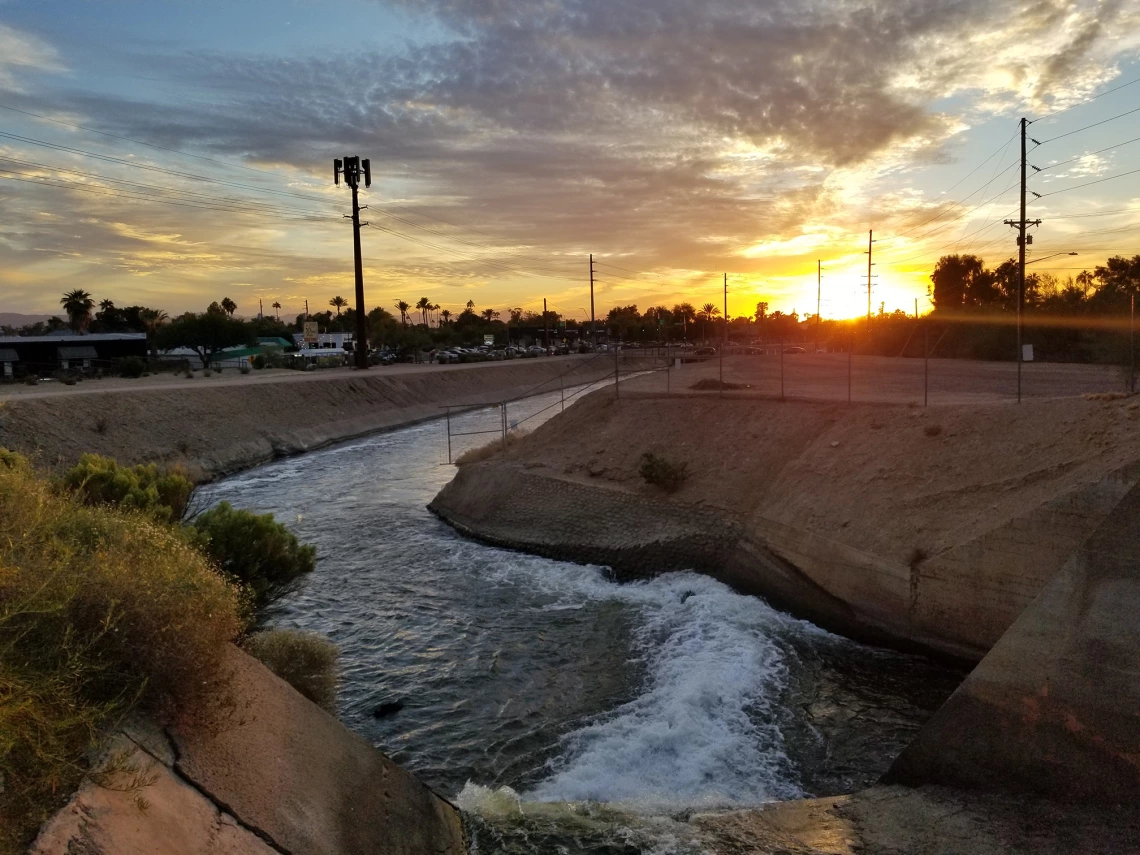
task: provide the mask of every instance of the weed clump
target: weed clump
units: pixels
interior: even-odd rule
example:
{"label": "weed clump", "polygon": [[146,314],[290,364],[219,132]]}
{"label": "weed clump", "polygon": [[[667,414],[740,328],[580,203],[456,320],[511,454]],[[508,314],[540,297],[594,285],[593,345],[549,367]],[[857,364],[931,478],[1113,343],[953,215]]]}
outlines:
{"label": "weed clump", "polygon": [[932,438],[941,435],[943,429],[941,425],[937,424],[932,424],[924,427],[923,431],[926,436]]}
{"label": "weed clump", "polygon": [[146,362],[138,356],[128,356],[120,361],[118,366],[120,377],[136,379],[142,377],[146,369]]}
{"label": "weed clump", "polygon": [[302,695],[327,711],[335,714],[338,680],[337,662],[338,650],[334,643],[320,635],[293,630],[273,629],[250,636],[245,645],[248,652],[264,664],[276,675],[287,682]]}
{"label": "weed clump", "polygon": [[273,518],[272,514],[259,515],[246,510],[235,509],[225,501],[193,518],[191,525],[196,531],[196,541],[200,549],[215,562],[226,576],[249,592],[254,608],[261,609],[294,590],[302,577],[315,569],[316,553],[312,546],[300,544],[295,535]]}
{"label": "weed clump", "polygon": [[159,520],[176,522],[183,517],[195,485],[180,467],[161,469],[154,464],[138,465],[131,467],[121,466],[111,458],[89,453],[81,456],[78,463],[63,475],[63,485],[75,492],[85,503],[93,505],[114,505],[122,508],[141,511]]}
{"label": "weed clump", "polygon": [[677,491],[683,484],[687,478],[687,463],[676,463],[664,457],[656,455],[651,452],[645,452],[642,456],[639,471],[643,478],[649,483],[671,493]]}
{"label": "weed clump", "polygon": [[[480,462],[492,458],[503,449],[502,438],[497,438],[484,445],[469,449],[457,456],[454,461],[456,467]],[[507,433],[507,445],[508,449],[526,436],[527,430],[513,430]]]}
{"label": "weed clump", "polygon": [[0,851],[18,851],[76,787],[87,769],[84,758],[110,728],[137,710],[167,721],[214,721],[226,708],[229,696],[225,646],[241,632],[238,591],[214,569],[183,530],[157,522],[146,515],[85,503],[79,495],[57,491],[16,455],[0,451],[0,768],[4,771],[0,799]]}

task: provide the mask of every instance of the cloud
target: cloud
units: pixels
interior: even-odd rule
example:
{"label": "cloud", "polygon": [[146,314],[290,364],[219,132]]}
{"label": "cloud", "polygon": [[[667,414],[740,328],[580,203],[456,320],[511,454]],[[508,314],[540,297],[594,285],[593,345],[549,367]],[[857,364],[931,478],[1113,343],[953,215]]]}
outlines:
{"label": "cloud", "polygon": [[[1139,29],[1135,3],[1082,0],[1032,0],[1014,13],[987,0],[565,0],[393,0],[432,23],[432,39],[402,50],[281,56],[194,51],[153,56],[136,46],[133,62],[194,96],[150,102],[74,91],[60,95],[61,106],[105,131],[279,171],[319,203],[245,194],[337,215],[347,199],[328,185],[331,158],[355,152],[372,158],[376,183],[369,195],[372,222],[420,240],[416,243],[369,231],[390,260],[373,275],[386,285],[407,279],[476,288],[531,267],[580,279],[587,251],[621,258],[624,265],[694,278],[731,260],[742,271],[764,272],[783,257],[818,251],[819,236],[859,230],[900,212],[922,220],[933,202],[905,186],[888,196],[872,191],[877,180],[947,159],[947,142],[975,123],[1013,108],[1070,104],[1113,76],[1116,58],[1136,53]],[[145,250],[131,246],[133,270],[157,270],[192,244]],[[203,221],[194,241],[209,241],[211,214],[183,212],[163,232],[187,234],[186,217]],[[304,264],[289,281],[323,283],[328,271],[320,263]],[[205,269],[238,261],[224,254],[199,260]],[[272,180],[242,175],[242,181],[273,187]],[[159,164],[172,158],[136,149]]]}
{"label": "cloud", "polygon": [[18,79],[18,72],[22,70],[53,71],[61,71],[63,67],[56,50],[50,45],[36,37],[0,23],[0,90],[13,90],[20,91],[22,87]]}

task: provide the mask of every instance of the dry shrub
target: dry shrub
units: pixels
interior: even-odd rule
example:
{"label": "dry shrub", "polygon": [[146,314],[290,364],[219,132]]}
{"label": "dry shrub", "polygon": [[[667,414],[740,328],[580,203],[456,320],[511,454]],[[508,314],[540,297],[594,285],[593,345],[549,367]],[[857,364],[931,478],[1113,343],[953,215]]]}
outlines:
{"label": "dry shrub", "polygon": [[88,504],[114,505],[122,508],[143,511],[162,521],[178,521],[184,515],[195,485],[180,466],[160,468],[154,464],[140,464],[133,466],[121,466],[113,458],[87,453],[81,456],[77,464],[63,475],[63,484]]}
{"label": "dry shrub", "polygon": [[690,389],[701,391],[728,390],[740,390],[752,388],[749,384],[721,381],[716,378],[704,378],[690,385]]}
{"label": "dry shrub", "polygon": [[319,635],[300,631],[275,629],[257,633],[248,639],[246,645],[248,652],[264,664],[276,675],[287,682],[302,695],[329,712],[335,714],[338,680],[338,649],[334,643]]}
{"label": "dry shrub", "polygon": [[932,424],[924,427],[924,434],[928,437],[936,437],[942,434],[942,426],[937,424]]}
{"label": "dry shrub", "polygon": [[671,493],[679,489],[687,478],[687,463],[677,463],[666,458],[646,451],[642,456],[639,471],[643,478],[649,483],[659,487]]}
{"label": "dry shrub", "polygon": [[1099,393],[1087,393],[1081,396],[1086,400],[1093,401],[1109,401],[1118,400],[1130,397],[1130,393],[1122,392],[1103,392]]}
{"label": "dry shrub", "polygon": [[[484,445],[466,450],[454,459],[454,465],[461,466],[476,463],[492,458],[503,449],[503,445],[501,435]],[[507,433],[507,445],[508,449],[522,440],[528,432],[523,430],[512,430]]]}
{"label": "dry shrub", "polygon": [[86,771],[85,756],[117,722],[137,710],[167,721],[217,722],[230,701],[229,674],[223,664],[227,645],[241,630],[237,593],[177,529],[157,523],[144,514],[86,505],[73,495],[54,490],[15,455],[0,453],[0,664],[0,852],[16,851],[69,795]]}

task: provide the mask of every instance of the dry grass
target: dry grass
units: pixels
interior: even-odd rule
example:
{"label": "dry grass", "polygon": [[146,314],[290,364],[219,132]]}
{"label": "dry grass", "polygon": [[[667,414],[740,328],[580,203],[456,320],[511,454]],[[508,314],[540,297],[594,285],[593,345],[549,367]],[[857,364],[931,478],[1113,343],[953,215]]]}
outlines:
{"label": "dry grass", "polygon": [[338,681],[338,649],[335,644],[322,636],[305,632],[279,629],[265,631],[251,636],[246,643],[247,651],[264,664],[275,674],[287,682],[301,694],[327,711],[335,715]]}
{"label": "dry grass", "polygon": [[176,528],[157,523],[144,514],[85,505],[76,497],[55,490],[16,455],[0,453],[0,768],[4,773],[0,797],[0,852],[19,852],[44,819],[61,805],[88,769],[84,758],[123,717],[137,710],[167,721],[219,721],[229,700],[228,673],[223,665],[226,646],[241,631],[237,593]]}
{"label": "dry grass", "polygon": [[1128,392],[1102,392],[1100,393],[1087,393],[1082,396],[1085,400],[1096,401],[1109,401],[1125,399],[1131,396]]}
{"label": "dry grass", "polygon": [[[460,454],[454,461],[455,465],[462,466],[479,462],[490,459],[503,450],[503,443],[500,435],[485,445],[470,449]],[[507,433],[507,445],[508,449],[519,442],[527,435],[528,431],[515,429]]]}
{"label": "dry grass", "polygon": [[943,430],[942,426],[938,424],[932,424],[924,427],[923,431],[926,436],[932,438],[941,435]]}

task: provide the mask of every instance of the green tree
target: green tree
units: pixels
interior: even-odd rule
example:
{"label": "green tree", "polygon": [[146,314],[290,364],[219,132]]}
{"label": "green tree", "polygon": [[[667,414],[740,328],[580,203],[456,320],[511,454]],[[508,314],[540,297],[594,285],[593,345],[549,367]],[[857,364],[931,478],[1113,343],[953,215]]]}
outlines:
{"label": "green tree", "polygon": [[225,574],[249,591],[256,608],[265,607],[294,589],[303,576],[315,569],[316,554],[313,547],[301,544],[285,526],[276,522],[271,514],[258,515],[249,511],[235,509],[225,501],[193,518],[191,524],[198,534],[198,545],[219,567]]}
{"label": "green tree", "polygon": [[156,337],[157,346],[164,350],[187,346],[198,355],[204,368],[210,365],[217,353],[227,348],[253,344],[256,338],[250,325],[225,313],[208,310],[203,314],[186,313],[159,328]]}
{"label": "green tree", "polygon": [[80,289],[76,289],[64,294],[60,300],[61,305],[68,316],[71,327],[77,332],[83,331],[90,322],[92,311],[96,304],[89,293]]}
{"label": "green tree", "polygon": [[932,302],[936,310],[957,310],[962,308],[989,305],[1000,302],[1002,292],[996,287],[994,274],[986,269],[981,258],[972,254],[961,255],[957,254],[940,257],[930,277],[933,283]]}

